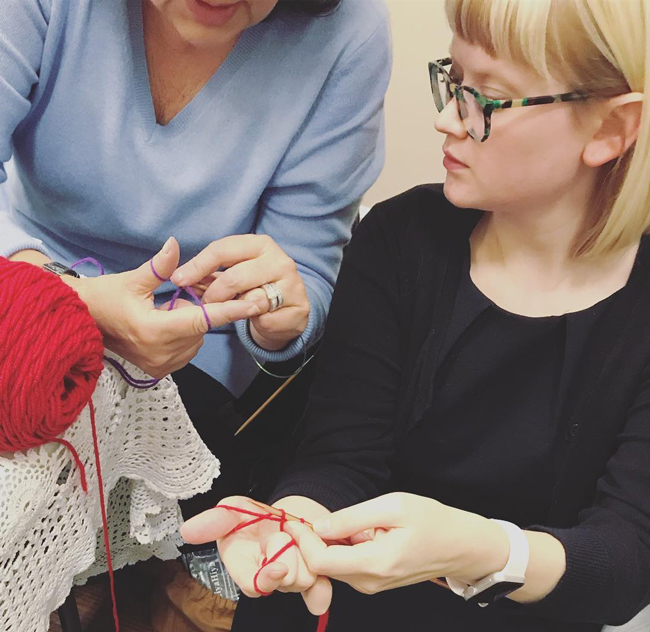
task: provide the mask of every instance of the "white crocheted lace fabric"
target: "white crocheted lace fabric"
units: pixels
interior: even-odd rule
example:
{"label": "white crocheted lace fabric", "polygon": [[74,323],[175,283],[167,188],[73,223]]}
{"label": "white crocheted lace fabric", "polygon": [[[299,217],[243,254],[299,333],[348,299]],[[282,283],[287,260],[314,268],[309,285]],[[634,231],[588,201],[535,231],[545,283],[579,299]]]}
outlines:
{"label": "white crocheted lace fabric", "polygon": [[[12,454],[0,453],[0,632],[44,632],[48,631],[50,614],[63,603],[74,583],[83,583],[90,576],[107,570],[89,410],[87,406],[63,437],[76,448],[86,469],[89,493],[83,493],[78,470],[65,446],[52,443],[39,448]],[[95,407],[101,466],[107,503],[112,560],[115,568],[154,556],[165,559],[178,557],[180,514],[177,501],[207,490],[219,472],[219,463],[198,436],[188,417],[172,380],[168,377],[150,390],[138,390],[128,386],[113,367],[106,365],[92,399]],[[135,367],[125,362],[126,369],[137,379],[146,377]]]}

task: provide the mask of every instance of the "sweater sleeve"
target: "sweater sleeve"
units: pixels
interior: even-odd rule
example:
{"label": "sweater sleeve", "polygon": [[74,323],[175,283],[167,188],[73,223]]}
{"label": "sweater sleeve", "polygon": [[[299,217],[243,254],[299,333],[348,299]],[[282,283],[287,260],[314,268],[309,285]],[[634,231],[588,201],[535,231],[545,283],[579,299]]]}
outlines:
{"label": "sweater sleeve", "polygon": [[31,237],[18,227],[12,219],[5,190],[1,186],[7,179],[5,164],[12,156],[12,135],[31,109],[30,95],[38,81],[45,39],[47,32],[50,8],[47,0],[4,0],[0,14],[0,215],[3,229],[0,238],[0,255],[9,256],[22,249],[34,249],[47,253],[41,241]]}
{"label": "sweater sleeve", "polygon": [[359,200],[380,174],[384,160],[383,102],[391,71],[390,35],[387,15],[381,13],[377,26],[366,39],[342,56],[328,78],[317,102],[284,156],[261,201],[260,216],[256,233],[270,235],[296,263],[305,284],[311,308],[308,325],[303,335],[278,352],[269,352],[258,347],[252,339],[244,322],[238,323],[237,330],[244,345],[261,361],[282,361],[296,356],[321,337],[340,263],[342,250],[350,237],[350,229],[358,211]]}
{"label": "sweater sleeve", "polygon": [[366,500],[383,493],[390,476],[389,460],[394,451],[393,427],[401,372],[401,332],[399,324],[399,296],[396,236],[382,226],[383,220],[378,208],[360,223],[347,250],[333,299],[326,330],[319,353],[318,366],[305,421],[305,435],[296,461],[277,486],[272,501],[290,495],[307,496],[334,510]]}
{"label": "sweater sleeve", "polygon": [[617,438],[616,449],[608,463],[604,474],[598,482],[595,500],[591,507],[581,512],[578,524],[569,528],[553,528],[545,526],[534,526],[529,529],[551,534],[563,544],[566,552],[566,572],[554,590],[543,601],[523,607],[524,611],[556,619],[614,625],[620,625],[628,621],[650,602],[650,367],[648,367],[635,401],[629,410],[627,421]]}

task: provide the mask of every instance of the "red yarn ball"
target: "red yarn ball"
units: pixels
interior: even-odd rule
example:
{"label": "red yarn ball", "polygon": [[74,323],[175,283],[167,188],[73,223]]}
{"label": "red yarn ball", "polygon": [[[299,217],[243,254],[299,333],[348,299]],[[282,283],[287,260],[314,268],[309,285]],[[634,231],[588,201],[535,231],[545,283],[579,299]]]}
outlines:
{"label": "red yarn ball", "polygon": [[90,400],[103,366],[103,339],[85,304],[73,290],[53,274],[27,262],[12,262],[0,256],[0,451],[16,451],[32,448],[54,440],[72,424]]}

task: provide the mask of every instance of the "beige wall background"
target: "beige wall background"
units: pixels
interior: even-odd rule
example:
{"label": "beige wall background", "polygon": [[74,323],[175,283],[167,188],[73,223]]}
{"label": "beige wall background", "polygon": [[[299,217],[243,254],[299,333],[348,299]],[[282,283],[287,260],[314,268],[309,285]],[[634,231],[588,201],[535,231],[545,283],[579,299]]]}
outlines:
{"label": "beige wall background", "polygon": [[427,71],[427,62],[447,55],[451,37],[451,33],[445,21],[443,0],[386,0],[391,16],[394,50],[394,64],[392,77],[386,99],[386,132],[387,154],[385,168],[378,180],[364,198],[363,204],[368,206],[422,183],[443,181],[445,172],[442,166],[442,143],[444,139],[433,127],[437,112],[431,96]]}

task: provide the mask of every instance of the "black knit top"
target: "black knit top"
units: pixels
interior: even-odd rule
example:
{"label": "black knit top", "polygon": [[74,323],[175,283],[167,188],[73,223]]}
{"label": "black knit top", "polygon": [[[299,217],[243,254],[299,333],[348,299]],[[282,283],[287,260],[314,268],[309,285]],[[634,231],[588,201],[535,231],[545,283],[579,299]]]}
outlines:
{"label": "black knit top", "polygon": [[589,309],[559,317],[528,318],[511,314],[494,305],[473,284],[469,276],[468,239],[481,213],[455,208],[445,199],[439,186],[421,187],[379,205],[361,222],[346,255],[333,301],[298,458],[277,487],[273,498],[304,494],[334,510],[393,490],[407,491],[435,498],[449,505],[552,533],[567,549],[567,571],[554,592],[536,604],[520,605],[506,599],[483,610],[430,583],[368,597],[341,586],[335,592],[330,632],[365,629],[394,630],[596,632],[604,624],[622,624],[650,601],[650,245],[644,237],[626,287]]}

